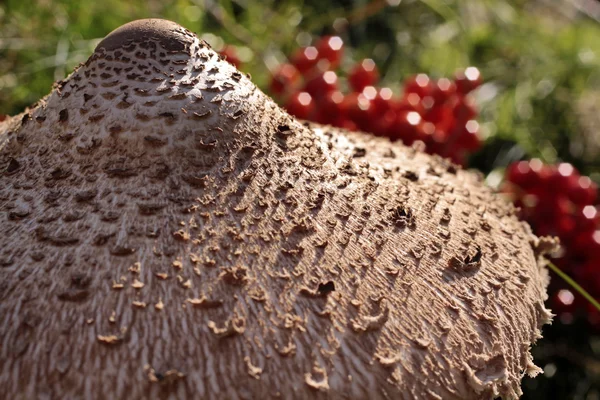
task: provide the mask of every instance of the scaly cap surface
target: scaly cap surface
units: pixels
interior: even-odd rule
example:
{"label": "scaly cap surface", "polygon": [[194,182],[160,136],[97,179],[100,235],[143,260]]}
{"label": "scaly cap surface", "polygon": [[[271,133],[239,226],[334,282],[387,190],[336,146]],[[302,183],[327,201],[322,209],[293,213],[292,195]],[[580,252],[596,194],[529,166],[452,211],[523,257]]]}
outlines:
{"label": "scaly cap surface", "polygon": [[228,398],[418,398],[471,399],[519,396],[522,374],[537,372],[528,350],[552,315],[543,305],[548,277],[540,254],[553,243],[538,240],[514,214],[514,210],[483,184],[480,177],[442,160],[380,138],[300,122],[292,118],[196,36],[170,21],[146,20],[126,24],[106,37],[90,58],[29,111],[0,125],[0,383],[7,398]]}

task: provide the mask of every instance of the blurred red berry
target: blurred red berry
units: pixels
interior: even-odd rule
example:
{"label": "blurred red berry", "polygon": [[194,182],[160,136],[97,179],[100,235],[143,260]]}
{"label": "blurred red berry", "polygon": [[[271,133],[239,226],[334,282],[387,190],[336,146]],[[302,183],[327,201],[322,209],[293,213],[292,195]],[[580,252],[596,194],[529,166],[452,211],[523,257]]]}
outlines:
{"label": "blurred red berry", "polygon": [[461,147],[470,152],[477,151],[481,146],[481,140],[479,136],[479,124],[474,120],[470,120],[465,124],[464,128],[459,131],[459,135],[457,139],[457,144]]}
{"label": "blurred red berry", "polygon": [[[303,95],[296,93],[288,99],[286,107],[299,118],[307,118],[320,123],[366,131],[410,144],[417,140],[425,142],[425,151],[451,158],[454,162],[464,165],[468,155],[481,147],[482,142],[479,136],[479,124],[475,121],[477,110],[467,94],[481,83],[481,77],[477,68],[471,67],[456,74],[456,81],[445,78],[433,80],[426,74],[419,74],[404,80],[402,97],[398,100],[394,99],[392,89],[375,87],[380,75],[373,59],[365,59],[355,65],[347,75],[347,80],[352,93],[344,96],[339,90],[337,75],[332,69],[340,65],[344,52],[343,41],[339,36],[324,36],[317,41],[315,45],[298,49],[291,58],[291,64],[281,66],[275,73],[271,83],[271,93],[281,95],[297,91],[299,82],[304,80]],[[528,166],[529,178],[517,178],[527,183],[531,180],[536,184],[526,188],[536,203],[545,195],[536,190],[542,180],[536,168]],[[563,232],[569,231],[573,221],[565,219]],[[535,210],[535,205],[525,206],[531,216]],[[575,224],[580,223],[576,217],[571,216]]]}
{"label": "blurred red berry", "polygon": [[421,99],[419,95],[414,93],[406,95],[398,102],[396,104],[394,108],[396,112],[407,111],[415,111],[421,114],[423,111],[421,103]]}
{"label": "blurred red berry", "polygon": [[279,66],[274,73],[271,80],[270,87],[270,91],[272,94],[279,95],[293,91],[298,88],[301,80],[301,76],[298,70],[292,65],[288,63],[284,63]]}
{"label": "blurred red berry", "polygon": [[395,109],[395,104],[393,101],[393,93],[390,88],[376,88],[372,86],[368,86],[363,89],[362,94],[372,102],[376,113],[378,117],[384,115],[388,111]]}
{"label": "blurred red berry", "polygon": [[459,149],[455,150],[449,151],[449,154],[445,157],[449,157],[452,161],[454,163],[458,165],[465,166],[466,166],[466,155],[464,151]]}
{"label": "blurred red berry", "polygon": [[580,264],[568,265],[573,267],[570,271],[568,267],[563,269],[571,273],[571,276],[575,279],[587,290],[593,295],[596,296],[600,293],[600,260],[589,258]]}
{"label": "blurred red berry", "polygon": [[[592,260],[588,260],[576,268],[582,272],[578,275],[585,279],[595,279],[591,277],[595,277],[596,283],[600,283],[600,259]],[[596,288],[600,291],[600,286]],[[584,285],[585,283],[583,280],[582,282]]]}
{"label": "blurred red berry", "polygon": [[351,93],[346,95],[344,101],[344,106],[347,113],[348,119],[355,123],[358,128],[365,131],[370,131],[373,123],[376,117],[376,110],[371,101],[361,93]]}
{"label": "blurred red berry", "polygon": [[319,54],[317,48],[312,46],[301,48],[294,53],[291,59],[291,62],[301,74],[305,74],[313,68],[315,67],[318,62],[319,58],[318,59]]}
{"label": "blurred red berry", "polygon": [[577,179],[570,182],[570,186],[568,192],[570,199],[575,203],[579,205],[583,205],[592,204],[597,200],[598,187],[588,176],[582,176]]}
{"label": "blurred red berry", "polygon": [[418,112],[412,111],[401,111],[396,114],[396,118],[394,123],[390,130],[390,136],[392,140],[402,140],[407,145],[411,145],[416,140],[423,137],[422,128],[422,119]]}
{"label": "blurred red berry", "polygon": [[543,195],[538,195],[538,201],[535,207],[535,214],[544,222],[555,222],[548,219],[556,218],[557,219],[562,217],[572,215],[572,206],[566,195],[560,193],[556,193],[553,195],[545,195],[546,193],[541,194]]}
{"label": "blurred red berry", "polygon": [[308,80],[305,85],[304,90],[305,91],[310,94],[313,98],[318,99],[323,96],[330,92],[337,90],[338,86],[338,78],[335,72],[331,71],[325,71],[325,72],[317,74]]}
{"label": "blurred red berry", "polygon": [[427,144],[427,152],[431,154],[438,154],[444,156],[446,156],[452,152],[454,147],[450,142],[450,136],[446,130],[442,129],[437,125],[435,125],[435,130],[431,136],[429,141]]}
{"label": "blurred red berry", "polygon": [[458,123],[464,123],[467,121],[474,119],[477,115],[477,110],[475,106],[471,100],[467,97],[457,96],[454,102],[453,107],[453,115],[457,122]]}
{"label": "blurred red berry", "polygon": [[447,132],[453,131],[456,126],[456,121],[454,117],[452,107],[446,104],[435,104],[432,108],[423,113],[424,119],[431,122],[435,124],[438,129]]}
{"label": "blurred red berry", "polygon": [[511,164],[507,167],[506,174],[506,178],[508,181],[521,187],[528,185],[531,179],[531,169],[528,161],[519,161]]}
{"label": "blurred red berry", "polygon": [[577,231],[592,231],[599,227],[600,230],[600,211],[593,205],[588,205],[579,209],[575,215],[576,227]]}
{"label": "blurred red berry", "polygon": [[434,142],[434,136],[436,132],[436,126],[432,122],[426,121],[422,119],[420,128],[418,134],[417,140],[423,141],[427,146],[427,148],[432,146]]}
{"label": "blurred red berry", "polygon": [[314,120],[319,123],[341,126],[340,120],[341,121],[346,118],[346,113],[344,99],[344,95],[339,91],[331,91],[319,98],[316,114]]}
{"label": "blurred red berry", "polygon": [[370,132],[378,136],[390,136],[390,131],[396,119],[396,113],[390,109],[383,113],[377,112],[377,117],[371,127]]}
{"label": "blurred red berry", "polygon": [[292,115],[298,118],[303,119],[308,119],[312,114],[314,110],[315,106],[312,98],[310,94],[305,92],[298,92],[292,95],[291,95],[286,104],[285,109]]}
{"label": "blurred red berry", "polygon": [[393,99],[393,93],[391,89],[387,87],[378,88],[376,96],[371,100],[374,104],[377,111],[378,115],[382,115],[386,112],[394,108]]}
{"label": "blurred red berry", "polygon": [[473,90],[478,87],[482,84],[482,78],[479,70],[475,67],[469,67],[464,70],[457,71],[455,75],[455,81],[458,94],[459,93],[465,95],[469,93]]}
{"label": "blurred red berry", "polygon": [[539,159],[533,159],[529,161],[520,161],[510,165],[507,170],[507,178],[510,182],[515,184],[524,190],[529,190],[539,185],[543,180],[543,178],[547,170]]}
{"label": "blurred red berry", "polygon": [[581,285],[588,289],[597,300],[600,295],[600,260],[596,259],[597,260],[589,260],[585,265],[588,269],[591,282],[590,281],[589,285],[585,282]]}
{"label": "blurred red berry", "polygon": [[374,86],[377,82],[379,78],[379,73],[375,63],[372,59],[364,59],[362,62],[354,66],[348,77],[348,81],[352,89],[356,92],[362,92],[363,89],[368,86]]}
{"label": "blurred red berry", "polygon": [[357,125],[352,121],[348,119],[345,119],[341,121],[341,125],[334,125],[352,131],[356,131],[359,129]]}
{"label": "blurred red berry", "polygon": [[451,97],[455,95],[456,91],[456,84],[450,80],[446,78],[442,78],[437,80],[433,86],[431,91],[431,95],[436,105],[440,105],[448,101]]}
{"label": "blurred red berry", "polygon": [[549,167],[548,186],[553,188],[555,191],[567,194],[570,189],[571,185],[578,181],[579,177],[579,173],[571,164],[567,163],[561,163],[553,167]]}
{"label": "blurred red berry", "polygon": [[430,110],[434,108],[435,102],[432,96],[426,96],[421,99],[421,105],[424,113],[426,113],[430,111]]}
{"label": "blurred red berry", "polygon": [[228,45],[224,46],[219,53],[219,54],[226,58],[226,60],[237,68],[239,69],[242,65],[240,60],[237,54],[237,50],[232,46]]}
{"label": "blurred red berry", "polygon": [[576,221],[574,217],[570,215],[564,215],[556,220],[556,230],[558,237],[562,240],[568,240],[576,231]]}
{"label": "blurred red berry", "polygon": [[372,101],[376,98],[377,94],[377,88],[376,88],[373,86],[366,86],[362,91],[361,93],[371,101]]}
{"label": "blurred red berry", "polygon": [[336,69],[339,65],[341,61],[343,54],[343,40],[338,36],[324,36],[317,42],[316,46],[320,58],[323,58],[329,61],[330,67],[332,69]]}
{"label": "blurred red berry", "polygon": [[571,242],[571,249],[576,253],[578,253],[588,259],[596,260],[600,259],[600,230],[596,230],[592,231],[586,231],[578,233],[575,237]]}
{"label": "blurred red berry", "polygon": [[404,93],[405,95],[413,93],[418,95],[422,98],[432,95],[433,85],[428,75],[424,74],[419,74],[409,78],[404,81]]}

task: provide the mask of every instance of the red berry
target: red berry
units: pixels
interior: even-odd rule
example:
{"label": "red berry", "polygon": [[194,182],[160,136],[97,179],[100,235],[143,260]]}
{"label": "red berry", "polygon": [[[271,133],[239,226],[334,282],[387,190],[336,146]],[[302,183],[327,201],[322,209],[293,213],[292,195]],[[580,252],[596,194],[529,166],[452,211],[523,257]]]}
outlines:
{"label": "red berry", "polygon": [[239,69],[241,66],[241,62],[237,55],[237,52],[234,46],[226,45],[227,46],[223,47],[219,54],[225,57],[227,61]]}
{"label": "red berry", "polygon": [[341,61],[343,54],[343,40],[338,36],[324,36],[317,42],[316,46],[320,58],[323,58],[329,61],[331,70],[338,67]]}
{"label": "red berry", "polygon": [[393,94],[390,88],[384,88],[378,89],[373,86],[368,86],[363,89],[362,94],[372,102],[375,109],[376,114],[379,116],[383,115],[390,110],[395,109],[395,105],[392,100]]}
{"label": "red berry", "polygon": [[[535,213],[539,219],[545,222],[554,222],[549,220],[549,218],[555,218],[557,219],[563,217],[572,215],[572,204],[564,194],[556,193],[553,195],[538,195],[538,201],[535,207]],[[549,190],[546,186],[544,189]]]}
{"label": "red berry", "polygon": [[441,78],[434,84],[431,93],[431,95],[436,105],[442,104],[449,100],[456,92],[456,84],[450,80],[446,78]]}
{"label": "red berry", "polygon": [[344,99],[344,95],[339,91],[333,91],[327,93],[319,99],[317,107],[317,112],[314,120],[319,123],[341,126],[341,121],[346,118],[346,113]]}
{"label": "red berry", "polygon": [[543,181],[548,170],[539,159],[533,159],[529,161],[520,161],[510,165],[507,170],[507,179],[524,190],[530,190],[540,185]]}
{"label": "red berry", "polygon": [[429,77],[425,74],[420,74],[409,78],[404,81],[404,94],[405,96],[412,93],[416,94],[423,98],[432,94],[433,86]]}
{"label": "red berry", "polygon": [[347,115],[350,120],[355,123],[357,127],[365,131],[370,131],[376,116],[374,107],[371,101],[361,93],[351,93],[345,96],[344,106],[347,111]]}
{"label": "red berry", "polygon": [[298,86],[301,80],[301,76],[299,72],[293,65],[286,63],[279,65],[272,77],[270,85],[270,90],[272,94],[281,95],[287,92],[294,91]]}
{"label": "red berry", "polygon": [[597,300],[600,294],[600,260],[596,259],[597,260],[590,260],[584,264],[588,271],[588,275],[591,281],[588,285],[585,281],[582,286],[587,287],[592,294]]}
{"label": "red berry", "polygon": [[355,66],[350,73],[348,77],[349,84],[355,92],[362,92],[363,89],[368,86],[374,86],[377,82],[379,78],[379,73],[374,61],[371,59],[364,59],[363,61]]}
{"label": "red berry", "polygon": [[308,80],[303,90],[310,94],[313,98],[317,99],[325,95],[329,92],[337,90],[338,86],[338,78],[335,72],[331,71],[326,71],[322,73],[319,73]]}
{"label": "red berry", "polygon": [[291,62],[297,69],[301,74],[305,74],[318,64],[318,58],[319,54],[317,48],[310,46],[309,47],[299,48],[294,54],[291,59]]}
{"label": "red berry", "polygon": [[[340,127],[346,129],[350,131],[357,131],[358,129],[357,125],[352,121],[348,119],[344,119],[339,126]],[[337,126],[339,125],[334,125]]]}
{"label": "red berry", "polygon": [[397,113],[395,122],[391,128],[390,133],[391,140],[402,140],[407,145],[411,145],[416,140],[424,136],[422,132],[421,117],[416,111],[402,111]]}
{"label": "red berry", "polygon": [[578,210],[575,216],[576,222],[576,228],[579,232],[586,231],[592,231],[599,227],[600,230],[600,212],[594,205],[588,205]]}
{"label": "red berry", "polygon": [[519,161],[511,164],[507,167],[506,172],[506,179],[510,182],[515,184],[518,186],[524,186],[528,184],[530,179],[531,170],[528,161]]}
{"label": "red berry", "polygon": [[521,217],[527,220],[533,224],[537,222],[539,223],[538,213],[536,208],[540,201],[540,196],[530,193],[523,195],[520,193],[522,196],[520,199],[520,203],[519,207],[522,207]]}
{"label": "red berry", "polygon": [[455,150],[451,148],[450,149],[449,154],[446,156],[449,157],[452,161],[452,162],[458,165],[465,166],[466,164],[466,155],[464,151],[459,150]]}
{"label": "red berry", "polygon": [[454,102],[453,109],[453,115],[458,123],[465,123],[470,120],[474,119],[477,115],[477,109],[473,103],[468,97],[458,96]]}
{"label": "red berry", "polygon": [[575,237],[571,242],[570,246],[572,251],[580,254],[584,256],[589,259],[595,260],[600,259],[600,230],[595,230],[593,231],[587,231],[579,233]]}
{"label": "red berry", "polygon": [[376,88],[373,86],[366,86],[362,91],[361,93],[371,101],[373,101],[377,95],[377,88]]}
{"label": "red berry", "polygon": [[461,147],[470,152],[478,150],[481,146],[481,140],[479,137],[479,124],[474,120],[470,120],[465,124],[464,129],[460,130],[459,136],[457,140],[457,145]]}
{"label": "red berry", "polygon": [[[600,260],[596,259],[588,259],[581,264],[577,263],[572,264],[574,268],[569,271],[576,280],[586,289],[591,292],[592,295],[600,294]],[[565,270],[569,270],[569,268],[564,268]]]}
{"label": "red berry", "polygon": [[540,222],[533,223],[534,228],[537,235],[541,237],[554,237],[558,236],[555,224],[552,222],[542,219],[542,221]]}
{"label": "red berry", "polygon": [[426,96],[421,99],[421,104],[422,108],[424,111],[426,113],[432,109],[434,108],[435,102],[432,96]]}
{"label": "red berry", "polygon": [[406,95],[396,104],[394,108],[396,112],[407,111],[415,111],[419,113],[423,112],[420,96],[414,93],[409,93],[411,94]]}
{"label": "red berry", "polygon": [[566,215],[557,219],[555,223],[556,225],[556,230],[557,234],[561,240],[566,240],[570,238],[576,231],[576,221],[574,217],[570,215]]}
{"label": "red berry", "polygon": [[434,136],[436,132],[436,126],[432,123],[428,121],[422,120],[420,128],[418,133],[420,136],[416,139],[423,141],[427,146],[427,150],[434,142]]}
{"label": "red berry", "polygon": [[458,93],[465,95],[481,85],[482,83],[482,78],[479,70],[475,67],[469,67],[464,70],[460,70],[456,72],[455,77],[455,81]]}
{"label": "red berry", "polygon": [[549,168],[550,173],[549,173],[547,185],[555,191],[567,194],[572,184],[576,183],[579,177],[579,174],[575,168],[571,164],[567,163],[561,163],[556,166]]}
{"label": "red berry", "polygon": [[390,136],[390,131],[396,119],[396,114],[393,110],[389,110],[381,114],[378,110],[377,117],[372,125],[370,132],[378,136]]}
{"label": "red berry", "polygon": [[446,104],[436,104],[424,114],[424,119],[431,122],[435,124],[437,128],[446,132],[452,131],[456,124],[456,121],[454,117],[452,107]]}
{"label": "red berry", "polygon": [[393,96],[393,91],[389,88],[385,87],[378,89],[375,98],[371,99],[374,104],[377,111],[378,115],[382,115],[389,110],[395,107],[392,100]]}
{"label": "red berry", "polygon": [[303,119],[308,119],[314,111],[314,103],[312,98],[309,93],[303,92],[297,92],[290,97],[287,102],[285,106],[286,110],[292,115],[298,118]]}
{"label": "red berry", "polygon": [[592,204],[596,201],[598,188],[596,184],[590,178],[586,176],[582,176],[575,180],[570,180],[570,186],[568,192],[570,199],[575,203],[579,205],[583,205]]}
{"label": "red berry", "polygon": [[436,124],[435,130],[431,136],[428,144],[427,142],[427,152],[431,154],[448,155],[451,151],[451,145],[449,142],[450,136],[446,130],[441,129]]}

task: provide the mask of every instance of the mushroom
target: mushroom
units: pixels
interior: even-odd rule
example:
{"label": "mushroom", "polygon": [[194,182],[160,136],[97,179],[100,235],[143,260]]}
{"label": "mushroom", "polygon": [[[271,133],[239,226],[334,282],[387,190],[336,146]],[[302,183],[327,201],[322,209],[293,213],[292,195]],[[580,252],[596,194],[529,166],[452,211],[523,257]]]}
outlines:
{"label": "mushroom", "polygon": [[463,170],[443,159],[379,138],[295,120],[194,34],[171,21],[143,20],[123,25],[100,42],[92,56],[29,110],[0,124],[0,384],[7,398],[235,398],[471,399],[519,396],[522,375],[539,373],[528,350],[552,315],[544,306],[548,276],[542,257],[555,243],[535,237],[527,225],[516,218],[514,208],[485,186],[480,175]]}

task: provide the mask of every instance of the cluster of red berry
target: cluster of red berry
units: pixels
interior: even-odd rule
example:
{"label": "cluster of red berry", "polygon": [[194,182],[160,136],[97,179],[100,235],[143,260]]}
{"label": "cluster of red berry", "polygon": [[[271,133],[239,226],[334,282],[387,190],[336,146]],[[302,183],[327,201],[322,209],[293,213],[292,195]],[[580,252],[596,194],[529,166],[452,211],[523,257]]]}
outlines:
{"label": "cluster of red berry", "polygon": [[237,52],[236,48],[230,45],[225,45],[219,52],[219,54],[225,58],[226,60],[237,68],[240,69],[242,65],[241,61],[238,56],[238,52]]}
{"label": "cluster of red berry", "polygon": [[395,98],[392,89],[378,86],[379,72],[373,60],[365,59],[355,65],[345,74],[348,90],[342,90],[345,85],[339,77],[344,48],[342,39],[337,36],[326,36],[321,38],[312,46],[300,48],[290,57],[290,62],[282,64],[274,71],[270,85],[270,93],[280,100],[290,114],[302,119],[354,130],[360,130],[402,141],[409,146],[418,139],[424,143],[427,152],[449,157],[455,162],[464,165],[467,155],[480,147],[479,125],[475,120],[477,112],[468,94],[481,84],[481,76],[477,68],[471,67],[457,73],[454,80],[443,78],[434,80],[425,74],[419,74],[404,81],[402,97]]}
{"label": "cluster of red berry", "polygon": [[[506,183],[502,191],[510,194],[516,206],[521,209],[522,218],[530,224],[538,236],[557,236],[561,242],[561,251],[555,255],[554,263],[571,276],[595,297],[600,297],[600,210],[597,204],[598,198],[598,187],[588,176],[583,176],[570,164],[546,165],[538,159],[527,161],[521,161],[511,164],[506,171]],[[600,313],[579,296],[574,295],[572,291],[565,288],[557,287],[552,296],[551,307],[563,322],[568,322],[579,313],[586,315],[591,322],[600,326]]]}

